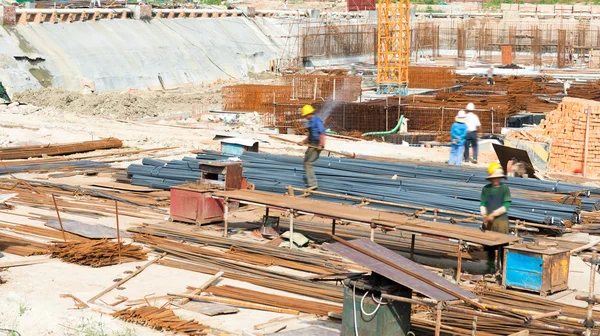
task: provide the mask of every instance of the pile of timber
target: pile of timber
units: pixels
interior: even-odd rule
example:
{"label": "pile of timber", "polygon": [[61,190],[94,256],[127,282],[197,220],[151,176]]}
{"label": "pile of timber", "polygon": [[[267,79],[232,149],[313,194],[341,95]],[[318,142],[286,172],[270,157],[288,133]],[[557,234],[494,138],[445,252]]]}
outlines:
{"label": "pile of timber", "polygon": [[595,81],[597,82],[588,83],[581,85],[572,85],[571,88],[566,91],[569,97],[585,99],[600,101],[600,81]]}
{"label": "pile of timber", "polygon": [[198,323],[194,320],[183,320],[176,315],[171,309],[148,306],[143,306],[136,308],[129,308],[118,311],[112,314],[112,316],[125,321],[149,327],[164,332],[189,335],[194,336],[207,335],[209,330],[208,326]]}
{"label": "pile of timber", "polygon": [[[141,246],[114,242],[106,239],[96,241],[70,242],[56,244],[50,248],[51,254],[53,258],[59,258],[65,262],[94,267],[100,267],[114,265],[123,262],[127,262],[143,260],[147,260],[147,254]],[[120,248],[120,256],[119,253],[119,246]]]}
{"label": "pile of timber", "polygon": [[45,254],[49,253],[49,247],[46,243],[41,243],[37,241],[9,234],[0,233],[0,251],[21,256],[28,256]]}
{"label": "pile of timber", "polygon": [[552,139],[548,137],[543,134],[543,130],[540,128],[533,128],[529,129],[524,129],[511,132],[507,135],[507,139],[511,139],[528,141],[539,142],[551,142]]}
{"label": "pile of timber", "polygon": [[[146,227],[134,227],[127,230],[130,232],[158,237],[164,236],[165,239],[154,240],[145,245],[156,251],[169,255],[157,263],[162,265],[207,274],[215,274],[219,272],[225,272],[222,277],[251,283],[255,285],[337,303],[341,303],[343,299],[343,292],[341,287],[330,283],[314,282],[306,277],[282,272],[278,270],[253,264],[252,259],[254,255],[266,255],[282,260],[295,261],[297,266],[303,263],[312,271],[318,271],[311,266],[318,266],[325,272],[321,274],[349,273],[347,269],[340,265],[351,266],[346,262],[345,264],[340,257],[334,254],[328,255],[319,254],[238,240],[216,237],[190,232],[183,232],[163,227],[150,226]],[[237,261],[239,256],[216,255],[206,254],[206,249],[200,250],[198,246],[189,244],[204,244],[216,247],[235,247],[238,251],[248,253],[244,258],[244,262]],[[136,240],[143,239],[136,235]]]}
{"label": "pile of timber", "polygon": [[[159,191],[137,192],[114,189],[87,188],[62,184],[55,184],[44,181],[0,179],[0,190],[18,194],[10,200],[10,204],[32,207],[43,208],[54,210],[54,204],[51,195],[56,195],[57,204],[61,213],[67,213],[94,218],[106,217],[115,215],[115,207],[114,202],[108,202],[104,200],[119,201],[119,214],[142,219],[163,219],[164,211],[156,206],[168,205],[168,192]],[[133,187],[128,184],[124,187]],[[77,198],[73,197],[75,192]]]}
{"label": "pile of timber", "polygon": [[[515,334],[523,330],[529,330],[529,335],[541,336],[560,335],[583,335],[585,330],[584,323],[587,311],[583,308],[556,302],[534,295],[503,289],[497,286],[479,288],[472,289],[481,297],[481,303],[488,311],[476,311],[464,305],[450,306],[442,312],[441,325],[442,333],[461,335],[471,335],[475,323],[477,335],[504,335]],[[411,317],[411,330],[419,335],[428,336],[433,336],[435,328],[435,315],[427,313]],[[544,313],[559,312],[558,316],[542,317]],[[596,322],[600,317],[600,312],[594,312],[592,317]],[[477,321],[473,322],[476,315]]]}
{"label": "pile of timber", "polygon": [[105,149],[121,148],[123,145],[121,140],[113,138],[74,143],[56,144],[51,144],[39,146],[3,147],[5,148],[0,148],[0,160],[24,159],[36,157],[59,155],[64,155],[87,152],[96,150]]}

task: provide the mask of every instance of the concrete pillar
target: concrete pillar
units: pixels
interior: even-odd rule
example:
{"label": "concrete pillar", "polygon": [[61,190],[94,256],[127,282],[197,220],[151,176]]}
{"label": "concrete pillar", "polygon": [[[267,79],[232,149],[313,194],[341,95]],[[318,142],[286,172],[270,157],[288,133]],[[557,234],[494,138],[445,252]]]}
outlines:
{"label": "concrete pillar", "polygon": [[17,21],[16,20],[16,7],[14,6],[0,6],[0,24],[3,25],[16,25]]}

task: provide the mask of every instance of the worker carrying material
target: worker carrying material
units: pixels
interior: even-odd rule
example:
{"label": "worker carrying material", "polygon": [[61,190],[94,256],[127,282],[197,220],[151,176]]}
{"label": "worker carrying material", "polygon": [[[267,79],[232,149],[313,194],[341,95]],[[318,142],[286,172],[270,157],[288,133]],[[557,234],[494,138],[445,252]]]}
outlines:
{"label": "worker carrying material", "polygon": [[302,116],[306,118],[308,122],[307,124],[308,136],[302,143],[309,145],[305,153],[304,162],[304,166],[306,182],[307,187],[314,190],[318,188],[317,180],[315,174],[313,165],[318,158],[325,145],[325,141],[326,131],[322,120],[314,114],[315,110],[311,105],[305,105],[302,109]]}
{"label": "worker carrying material", "polygon": [[[483,221],[482,228],[485,230],[489,230],[505,234],[509,234],[509,223],[508,212],[511,201],[510,189],[500,181],[506,177],[502,167],[499,163],[495,162],[488,166],[488,176],[486,179],[491,182],[483,187],[481,195],[480,209]],[[488,267],[494,270],[495,262],[495,250],[488,250]]]}

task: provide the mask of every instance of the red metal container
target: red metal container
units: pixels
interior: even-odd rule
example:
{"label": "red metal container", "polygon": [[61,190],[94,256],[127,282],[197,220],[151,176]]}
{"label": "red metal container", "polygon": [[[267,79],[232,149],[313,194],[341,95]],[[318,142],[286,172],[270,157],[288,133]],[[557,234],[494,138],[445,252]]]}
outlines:
{"label": "red metal container", "polygon": [[171,198],[170,212],[171,220],[197,224],[201,225],[214,222],[218,222],[223,220],[223,213],[224,209],[222,201],[212,198],[211,192],[206,190],[200,190],[191,188],[184,186],[177,186],[171,188],[170,194]]}
{"label": "red metal container", "polygon": [[376,5],[376,0],[347,0],[347,10],[350,11],[372,11],[377,10]]}

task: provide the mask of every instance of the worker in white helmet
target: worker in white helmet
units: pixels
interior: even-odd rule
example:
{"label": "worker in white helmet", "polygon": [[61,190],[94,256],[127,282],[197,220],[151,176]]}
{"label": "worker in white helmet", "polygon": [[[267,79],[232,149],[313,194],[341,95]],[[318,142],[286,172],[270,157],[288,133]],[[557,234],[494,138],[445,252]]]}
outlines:
{"label": "worker in white helmet", "polygon": [[471,146],[473,149],[473,158],[472,163],[477,163],[478,155],[478,136],[481,131],[481,125],[480,120],[476,114],[474,113],[475,107],[474,103],[470,103],[466,106],[467,114],[466,121],[465,123],[467,127],[467,134],[465,139],[464,158],[465,163],[470,161],[469,150]]}

